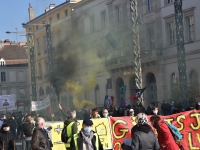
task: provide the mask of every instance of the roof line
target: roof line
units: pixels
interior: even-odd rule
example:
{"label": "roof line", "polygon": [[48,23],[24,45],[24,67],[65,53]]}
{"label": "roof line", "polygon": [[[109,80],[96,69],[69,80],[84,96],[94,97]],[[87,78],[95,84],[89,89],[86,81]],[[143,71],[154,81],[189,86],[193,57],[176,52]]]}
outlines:
{"label": "roof line", "polygon": [[50,11],[48,11],[44,13],[29,21],[22,26],[25,26],[29,24],[29,23],[33,22],[43,16],[56,10],[60,7],[64,5],[64,4],[68,4],[69,1],[65,1],[67,2],[62,3],[54,8],[49,10]]}

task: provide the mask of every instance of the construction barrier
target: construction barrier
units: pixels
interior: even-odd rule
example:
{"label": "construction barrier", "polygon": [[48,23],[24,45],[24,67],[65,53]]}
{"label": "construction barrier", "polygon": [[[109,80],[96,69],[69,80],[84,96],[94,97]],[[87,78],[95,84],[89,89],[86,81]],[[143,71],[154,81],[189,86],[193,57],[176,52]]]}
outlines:
{"label": "construction barrier", "polygon": [[[135,121],[135,117],[109,117],[111,118],[93,119],[94,124],[92,128],[98,134],[103,145],[104,149],[108,149],[121,150],[121,144],[123,143],[124,139],[131,138],[131,128],[136,124]],[[192,110],[194,111],[188,111],[168,116],[161,116],[166,122],[174,124],[179,130],[183,136],[183,142],[182,142],[185,149],[186,150],[200,150],[200,111]],[[53,145],[53,150],[65,150],[64,144],[61,141],[61,134],[63,127],[63,122],[47,122],[46,125],[51,125],[52,129],[49,134],[54,146]],[[82,121],[78,121],[78,128],[80,132],[80,130],[82,126]],[[150,116],[148,116],[149,120]]]}

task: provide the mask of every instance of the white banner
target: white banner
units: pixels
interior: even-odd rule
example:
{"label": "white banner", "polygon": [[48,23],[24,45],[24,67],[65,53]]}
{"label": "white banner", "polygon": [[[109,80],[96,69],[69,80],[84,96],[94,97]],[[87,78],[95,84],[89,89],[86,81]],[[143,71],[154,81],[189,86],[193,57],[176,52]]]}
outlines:
{"label": "white banner", "polygon": [[36,111],[44,109],[50,106],[50,100],[48,95],[44,100],[40,101],[32,101],[31,103],[32,107],[32,111]]}
{"label": "white banner", "polygon": [[15,99],[14,94],[10,94],[12,95],[1,95],[0,98],[0,108],[2,109],[11,108],[15,108]]}

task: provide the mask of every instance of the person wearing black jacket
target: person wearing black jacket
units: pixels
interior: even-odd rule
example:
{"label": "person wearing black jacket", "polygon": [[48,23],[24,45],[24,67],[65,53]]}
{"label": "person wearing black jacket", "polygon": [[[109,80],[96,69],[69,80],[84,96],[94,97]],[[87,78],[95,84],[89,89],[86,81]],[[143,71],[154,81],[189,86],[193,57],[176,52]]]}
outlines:
{"label": "person wearing black jacket", "polygon": [[137,128],[133,131],[132,138],[131,149],[134,150],[159,150],[160,148],[159,143],[158,145],[158,141],[156,137],[156,136],[152,130],[152,129],[148,124],[148,122],[146,114],[142,113],[139,113],[136,118]]}
{"label": "person wearing black jacket", "polygon": [[52,150],[53,145],[51,139],[49,138],[47,130],[44,129],[45,123],[45,122],[44,118],[40,117],[39,116],[36,120],[36,124],[35,122],[36,127],[34,128],[32,137],[31,146],[32,150]]}
{"label": "person wearing black jacket", "polygon": [[91,129],[93,124],[92,120],[88,119],[84,119],[83,121],[82,128],[80,132],[76,134],[74,134],[71,140],[70,146],[70,150],[86,150],[84,149],[91,150],[103,150],[103,147],[99,138],[99,137],[96,132],[95,132]]}
{"label": "person wearing black jacket", "polygon": [[13,134],[10,130],[10,125],[5,123],[5,124],[2,125],[0,132],[0,149],[3,150],[16,150],[15,145],[15,140]]}
{"label": "person wearing black jacket", "polygon": [[15,139],[17,136],[17,121],[15,120],[15,116],[13,115],[5,122],[8,123],[10,126],[10,131],[12,131]]}
{"label": "person wearing black jacket", "polygon": [[34,121],[30,114],[29,113],[26,117],[26,120],[27,121],[23,122],[21,126],[22,126],[22,133],[21,131],[22,137],[25,137],[26,146],[26,150],[30,150],[31,148],[32,133],[33,131],[34,125]]}

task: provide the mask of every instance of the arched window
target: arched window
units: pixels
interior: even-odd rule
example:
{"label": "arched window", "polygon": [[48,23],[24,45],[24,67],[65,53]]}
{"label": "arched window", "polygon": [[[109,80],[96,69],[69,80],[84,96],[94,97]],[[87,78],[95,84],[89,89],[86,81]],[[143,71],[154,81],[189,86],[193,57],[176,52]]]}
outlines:
{"label": "arched window", "polygon": [[50,89],[48,85],[46,88],[46,95],[49,95],[50,93]]}
{"label": "arched window", "polygon": [[5,60],[2,58],[0,58],[0,66],[5,66]]}
{"label": "arched window", "polygon": [[100,101],[100,92],[99,87],[100,86],[96,85],[95,90],[95,102],[97,106],[99,99]]}
{"label": "arched window", "polygon": [[171,78],[171,85],[172,89],[177,83],[178,85],[178,78],[176,74],[174,73],[172,73]]}
{"label": "arched window", "polygon": [[40,87],[39,92],[39,96],[43,96],[44,95],[44,91],[42,87]]}

